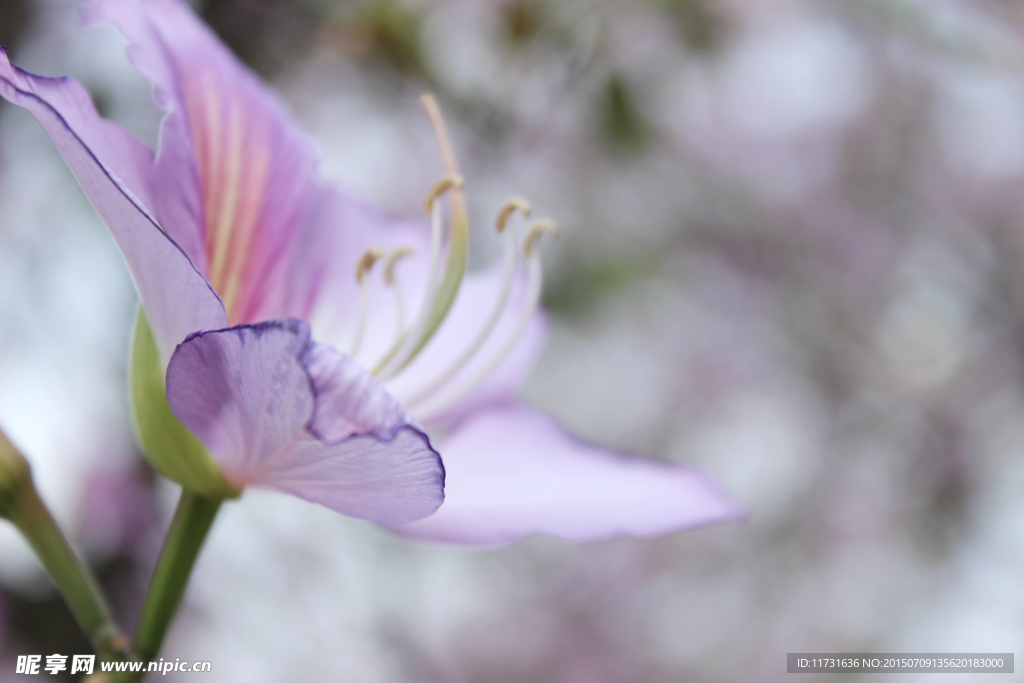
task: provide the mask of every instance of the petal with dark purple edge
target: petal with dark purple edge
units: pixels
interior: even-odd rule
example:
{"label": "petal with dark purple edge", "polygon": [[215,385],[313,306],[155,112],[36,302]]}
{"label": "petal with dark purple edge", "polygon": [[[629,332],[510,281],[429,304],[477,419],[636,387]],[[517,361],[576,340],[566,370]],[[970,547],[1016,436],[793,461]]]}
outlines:
{"label": "petal with dark purple edge", "polygon": [[313,417],[309,424],[310,432],[326,442],[338,442],[358,434],[368,434],[387,441],[394,438],[399,429],[411,423],[411,418],[398,401],[363,368],[329,346],[311,342],[306,348],[301,359],[308,372],[316,400]]}
{"label": "petal with dark purple edge", "polygon": [[[194,334],[178,347],[167,370],[167,397],[174,415],[204,443],[218,461],[229,481],[238,488],[253,485],[285,491],[348,515],[386,524],[414,520],[431,514],[443,501],[444,471],[438,454],[432,449],[426,436],[412,426],[397,426],[390,441],[368,434],[355,435],[336,443],[322,442],[307,427],[316,414],[318,422],[329,425],[326,409],[341,407],[334,399],[319,407],[313,385],[324,378],[353,377],[349,370],[328,367],[351,363],[343,355],[312,352],[318,376],[314,381],[303,361],[311,347],[307,324],[289,319]],[[378,385],[359,382],[369,405],[377,405]],[[393,415],[383,414],[368,421],[392,429]],[[365,414],[354,420],[338,415],[337,419],[356,423],[367,418]]]}
{"label": "petal with dark purple edge", "polygon": [[508,404],[473,417],[441,444],[448,476],[445,502],[435,515],[411,524],[391,526],[394,531],[411,538],[466,545],[500,545],[534,533],[550,534],[574,541],[589,541],[624,535],[645,537],[743,517],[739,509],[702,475],[682,467],[618,455],[574,439],[548,416],[521,404]]}
{"label": "petal with dark purple edge", "polygon": [[0,48],[0,95],[31,112],[48,134],[95,208],[110,230],[128,265],[150,324],[162,361],[166,362],[175,346],[190,333],[200,329],[221,328],[227,324],[224,308],[216,294],[184,253],[158,226],[141,202],[145,185],[142,177],[148,152],[122,130],[98,116],[86,91],[79,83],[67,78],[44,78],[27,73],[9,62],[5,51]]}
{"label": "petal with dark purple edge", "polygon": [[185,4],[176,0],[88,0],[83,7],[83,21],[111,21],[130,42],[128,54],[135,67],[153,83],[156,102],[165,111],[151,184],[161,189],[154,210],[165,229],[179,242],[224,299],[232,322],[250,322],[288,316],[308,318],[308,305],[324,264],[314,267],[313,261],[326,256],[306,251],[310,230],[319,230],[328,189],[314,179],[320,156],[277,96],[232,54]]}

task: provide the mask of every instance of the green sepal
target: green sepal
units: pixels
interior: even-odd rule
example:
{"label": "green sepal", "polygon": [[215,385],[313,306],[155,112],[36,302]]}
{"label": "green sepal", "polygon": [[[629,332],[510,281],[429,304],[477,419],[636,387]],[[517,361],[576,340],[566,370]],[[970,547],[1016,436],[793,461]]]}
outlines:
{"label": "green sepal", "polygon": [[140,306],[137,316],[131,344],[130,371],[130,400],[137,439],[146,458],[161,475],[178,483],[193,493],[215,498],[236,498],[242,493],[229,483],[220,467],[204,445],[174,416],[167,401],[164,369],[146,317]]}

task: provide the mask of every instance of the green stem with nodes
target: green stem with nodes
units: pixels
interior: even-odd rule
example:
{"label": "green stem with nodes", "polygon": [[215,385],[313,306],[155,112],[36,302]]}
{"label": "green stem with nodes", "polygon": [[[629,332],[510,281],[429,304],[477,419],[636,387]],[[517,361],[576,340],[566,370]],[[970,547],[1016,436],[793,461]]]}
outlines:
{"label": "green stem with nodes", "polygon": [[202,496],[183,489],[181,497],[148,588],[136,630],[133,644],[137,655],[144,662],[151,660],[158,654],[171,622],[179,606],[193,566],[224,498]]}
{"label": "green stem with nodes", "polygon": [[90,640],[98,655],[105,660],[122,660],[130,658],[127,640],[122,636],[114,623],[106,603],[93,576],[76,555],[36,490],[29,463],[0,431],[0,515],[13,523],[26,539],[51,577],[80,627]]}

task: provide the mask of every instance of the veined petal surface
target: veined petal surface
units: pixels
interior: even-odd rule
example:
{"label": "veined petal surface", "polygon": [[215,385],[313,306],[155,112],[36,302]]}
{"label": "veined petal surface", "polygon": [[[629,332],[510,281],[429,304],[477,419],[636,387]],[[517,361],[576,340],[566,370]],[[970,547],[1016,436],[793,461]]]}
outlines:
{"label": "veined petal surface", "polygon": [[309,375],[316,402],[313,416],[309,424],[310,432],[326,442],[337,442],[358,434],[369,434],[383,440],[392,440],[399,429],[412,422],[411,418],[398,401],[364,369],[328,345],[310,342],[303,353],[301,359]]}
{"label": "veined petal surface", "polygon": [[[311,346],[307,324],[297,320],[279,320],[193,335],[176,349],[167,370],[167,397],[174,415],[209,448],[232,484],[239,488],[254,485],[283,490],[347,515],[382,523],[409,521],[431,514],[443,500],[444,469],[425,435],[387,411],[386,403],[376,400],[383,389],[371,379],[359,377],[342,354],[326,354]],[[303,360],[314,356],[317,381],[324,379],[355,378],[351,391],[365,393],[367,406],[384,405],[384,411],[364,419],[392,433],[390,441],[370,433],[355,434],[335,443],[321,441],[308,429],[312,419],[327,425],[330,411],[336,408],[341,387],[336,384],[323,394],[332,399],[318,407],[313,378]]]}

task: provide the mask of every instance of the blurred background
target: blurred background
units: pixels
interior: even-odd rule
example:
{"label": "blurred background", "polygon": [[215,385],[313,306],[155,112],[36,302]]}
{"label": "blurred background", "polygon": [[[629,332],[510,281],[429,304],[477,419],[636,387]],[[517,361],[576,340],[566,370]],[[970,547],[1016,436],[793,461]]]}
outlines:
{"label": "blurred background", "polygon": [[[207,0],[194,6],[236,53],[276,87],[323,149],[323,175],[393,211],[414,213],[440,170],[435,143],[414,97],[426,89],[438,95],[463,161],[480,265],[498,253],[487,228],[502,200],[523,193],[564,228],[546,253],[552,338],[524,393],[582,436],[610,447],[702,469],[749,510],[749,521],[648,540],[625,539],[578,545],[540,536],[483,553],[411,543],[297,499],[254,491],[225,508],[206,546],[164,657],[212,661],[211,681],[358,681],[362,683],[653,683],[786,680],[786,652],[1011,652],[1024,642],[1024,10],[1013,0],[642,0],[626,3],[609,0]],[[41,492],[102,578],[124,625],[131,624],[177,493],[138,457],[127,419],[125,361],[135,294],[113,243],[45,135],[25,111],[0,103],[0,422],[33,462]],[[126,62],[123,40],[109,27],[80,28],[70,0],[0,0],[0,39],[21,66],[38,73],[74,76],[88,87],[101,112],[152,145],[159,119],[146,83]],[[0,682],[13,681],[16,654],[90,651],[27,549],[8,525],[0,525]],[[892,680],[989,680],[986,675],[898,675]],[[800,681],[840,680],[840,676],[802,675]]]}

